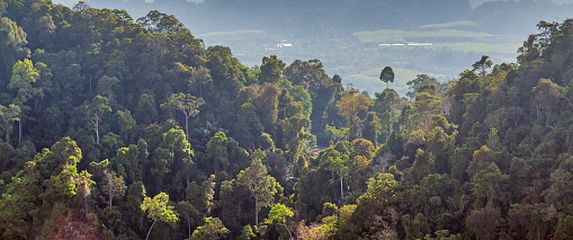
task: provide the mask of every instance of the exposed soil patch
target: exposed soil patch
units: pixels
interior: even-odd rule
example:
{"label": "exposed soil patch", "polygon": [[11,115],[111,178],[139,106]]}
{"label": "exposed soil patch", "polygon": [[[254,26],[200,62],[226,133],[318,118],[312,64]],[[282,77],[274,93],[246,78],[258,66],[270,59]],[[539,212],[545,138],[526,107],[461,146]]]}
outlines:
{"label": "exposed soil patch", "polygon": [[70,210],[58,223],[58,227],[54,235],[47,239],[60,240],[97,240],[102,239],[102,234],[98,226],[96,218],[90,219],[92,214],[86,214],[82,211],[78,211]]}

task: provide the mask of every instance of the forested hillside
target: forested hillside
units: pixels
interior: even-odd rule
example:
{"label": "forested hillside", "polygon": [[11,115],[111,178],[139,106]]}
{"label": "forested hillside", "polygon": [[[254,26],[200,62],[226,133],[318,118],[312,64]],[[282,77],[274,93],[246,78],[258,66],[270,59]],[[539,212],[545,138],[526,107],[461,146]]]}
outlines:
{"label": "forested hillside", "polygon": [[288,65],[275,56],[263,57],[260,66],[246,67],[224,46],[207,47],[173,16],[154,11],[137,20],[122,10],[95,9],[80,3],[72,9],[43,0],[0,0],[0,239],[344,239],[573,239],[573,92],[573,19],[560,23],[540,22],[538,34],[531,35],[519,50],[517,63],[494,64],[486,55],[446,85],[424,74],[409,82],[410,92],[403,98],[391,89],[394,76],[392,68],[385,68],[379,77],[390,87],[373,95],[343,86],[341,76],[327,74],[319,60],[296,61]]}

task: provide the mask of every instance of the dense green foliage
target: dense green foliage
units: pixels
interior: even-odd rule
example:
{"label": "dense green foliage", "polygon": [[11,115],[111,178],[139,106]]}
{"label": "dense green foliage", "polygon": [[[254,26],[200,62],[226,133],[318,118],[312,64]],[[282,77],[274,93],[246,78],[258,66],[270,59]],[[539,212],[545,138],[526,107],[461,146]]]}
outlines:
{"label": "dense green foliage", "polygon": [[[319,60],[296,61],[288,66],[275,56],[263,57],[262,65],[250,68],[240,63],[225,46],[206,47],[173,16],[154,11],[137,21],[121,10],[94,9],[82,3],[71,9],[42,0],[0,0],[0,39],[0,128],[3,137],[0,146],[0,239],[59,239],[65,236],[77,239],[249,239],[570,239],[573,235],[573,137],[572,106],[573,82],[573,21],[539,24],[541,32],[530,37],[519,51],[518,64],[493,64],[486,55],[456,79],[444,85],[424,74],[410,82],[409,100],[389,88],[371,98],[368,93],[342,87],[342,78],[328,75]],[[392,83],[392,68],[382,72],[381,80]]]}

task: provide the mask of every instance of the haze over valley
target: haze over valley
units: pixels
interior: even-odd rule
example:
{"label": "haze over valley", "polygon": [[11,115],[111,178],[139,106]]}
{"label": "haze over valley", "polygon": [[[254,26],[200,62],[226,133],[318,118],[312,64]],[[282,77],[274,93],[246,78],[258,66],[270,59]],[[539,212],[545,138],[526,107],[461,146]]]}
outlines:
{"label": "haze over valley", "polygon": [[[379,84],[378,73],[380,66],[393,65],[398,76],[394,87],[403,96],[407,91],[406,82],[414,79],[417,74],[424,73],[435,77],[442,81],[453,79],[482,55],[488,55],[496,62],[513,62],[517,54],[517,49],[530,33],[537,31],[535,26],[540,20],[551,21],[560,21],[573,13],[573,5],[570,0],[554,1],[545,0],[499,1],[433,0],[428,1],[400,0],[283,0],[276,1],[256,0],[237,1],[233,0],[204,0],[200,1],[178,0],[129,0],[125,1],[91,0],[87,4],[93,7],[127,9],[136,19],[154,8],[174,15],[209,46],[216,45],[229,46],[243,63],[252,66],[261,64],[261,56],[276,55],[288,63],[298,59],[321,59],[328,73],[341,75],[345,83],[372,93],[383,90],[384,85]],[[408,43],[431,43],[431,46],[402,46],[384,47],[379,44],[403,44]],[[71,6],[77,1],[55,0]],[[277,47],[282,42],[291,43],[292,47]]]}

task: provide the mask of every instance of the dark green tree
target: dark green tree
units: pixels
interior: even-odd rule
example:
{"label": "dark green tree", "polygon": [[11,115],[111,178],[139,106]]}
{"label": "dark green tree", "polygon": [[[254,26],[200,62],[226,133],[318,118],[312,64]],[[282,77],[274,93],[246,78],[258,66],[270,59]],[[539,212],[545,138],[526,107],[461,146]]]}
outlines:
{"label": "dark green tree", "polygon": [[388,84],[391,83],[393,83],[395,78],[395,74],[392,68],[388,66],[387,66],[381,71],[379,79],[384,82],[386,83],[388,89]]}
{"label": "dark green tree", "polygon": [[184,117],[185,123],[185,133],[188,137],[189,133],[189,122],[190,118],[197,116],[199,112],[200,107],[206,102],[201,98],[197,98],[189,94],[181,93],[174,93],[176,94],[171,94],[168,98],[166,102],[161,105],[164,108],[170,108],[178,111],[182,113]]}
{"label": "dark green tree", "polygon": [[18,106],[11,104],[13,105],[6,106],[0,105],[0,128],[3,130],[4,134],[4,141],[8,143],[10,143],[10,134],[12,131],[14,124],[14,122],[19,121],[20,114],[21,110]]}
{"label": "dark green tree", "polygon": [[487,74],[487,69],[491,68],[493,65],[493,63],[489,56],[485,55],[483,55],[479,60],[472,65],[474,71],[478,70],[480,75],[483,77],[484,76]]}
{"label": "dark green tree", "polygon": [[262,64],[260,68],[261,71],[260,80],[261,83],[273,83],[277,81],[281,78],[284,67],[285,68],[286,64],[279,59],[276,55],[273,55],[269,57],[264,57],[262,60]]}

